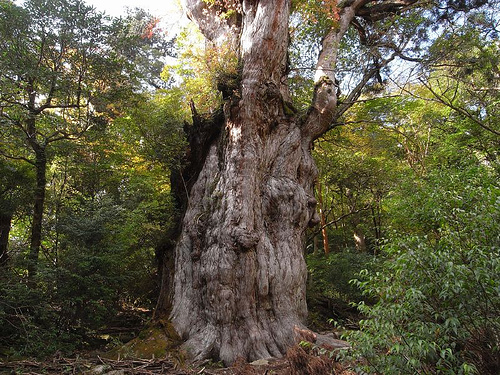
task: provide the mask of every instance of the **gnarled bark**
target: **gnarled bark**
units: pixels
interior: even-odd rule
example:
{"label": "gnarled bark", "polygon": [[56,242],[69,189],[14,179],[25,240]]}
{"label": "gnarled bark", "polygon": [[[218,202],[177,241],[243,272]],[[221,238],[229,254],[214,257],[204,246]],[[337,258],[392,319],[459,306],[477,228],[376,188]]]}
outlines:
{"label": "gnarled bark", "polygon": [[[340,27],[333,27],[324,42],[318,65],[318,74],[313,101],[305,119],[299,120],[286,104],[289,100],[287,77],[288,22],[291,0],[244,0],[237,3],[238,17],[225,23],[216,10],[231,1],[219,1],[212,7],[203,1],[186,0],[189,15],[200,27],[205,36],[217,45],[222,45],[225,37],[236,50],[241,61],[240,87],[230,95],[226,94],[222,121],[207,123],[210,136],[196,149],[204,150],[199,156],[196,174],[187,173],[190,182],[184,185],[187,192],[185,210],[175,251],[175,269],[173,302],[170,316],[177,331],[185,341],[184,345],[195,359],[216,358],[230,364],[240,357],[249,360],[283,355],[289,346],[301,339],[314,340],[315,336],[303,326],[307,311],[305,295],[306,269],[303,254],[306,228],[319,222],[313,188],[318,173],[310,152],[313,141],[330,128],[337,106],[337,88],[334,71],[339,42],[357,11],[370,1],[354,0],[341,11]],[[171,305],[163,303],[168,296],[166,281],[158,306],[166,313]],[[193,111],[195,124],[199,123],[198,115]],[[191,138],[191,156],[195,144]]]}
{"label": "gnarled bark", "polygon": [[251,360],[272,356],[281,356],[293,342],[306,316],[305,287],[306,269],[302,254],[304,231],[309,223],[316,221],[312,184],[317,173],[309,152],[311,138],[307,138],[296,120],[285,113],[284,102],[289,95],[282,80],[286,75],[289,3],[283,0],[275,4],[262,2],[258,5],[243,2],[244,22],[242,28],[240,51],[243,63],[240,91],[232,96],[224,105],[224,123],[219,136],[211,142],[203,166],[190,192],[181,234],[176,250],[175,289],[171,319],[179,333],[186,341],[185,346],[195,358],[216,357],[229,364],[239,357]]}

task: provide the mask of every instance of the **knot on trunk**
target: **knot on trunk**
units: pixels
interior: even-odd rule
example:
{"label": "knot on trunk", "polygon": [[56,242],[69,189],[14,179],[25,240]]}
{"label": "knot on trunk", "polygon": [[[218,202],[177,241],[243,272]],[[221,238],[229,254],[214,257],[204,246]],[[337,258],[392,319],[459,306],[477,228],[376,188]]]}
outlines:
{"label": "knot on trunk", "polygon": [[236,244],[240,246],[243,251],[247,251],[251,249],[256,247],[259,241],[259,235],[253,231],[246,228],[237,227],[232,230],[231,236],[235,240]]}
{"label": "knot on trunk", "polygon": [[264,98],[264,99],[269,100],[277,99],[281,100],[282,96],[279,88],[275,83],[271,81],[268,81],[263,84],[261,88],[262,92],[261,93]]}
{"label": "knot on trunk", "polygon": [[324,75],[317,83],[315,87],[313,103],[314,103],[314,107],[322,113],[326,110],[333,108],[331,102],[337,98],[336,92],[337,88],[334,81]]}
{"label": "knot on trunk", "polygon": [[301,185],[291,179],[284,177],[270,177],[267,183],[267,190],[264,196],[264,207],[272,222],[278,225],[281,225],[287,222],[291,222],[296,226],[305,228],[309,222],[311,218],[310,208],[308,206],[308,194]]}
{"label": "knot on trunk", "polygon": [[308,199],[307,203],[309,211],[310,219],[308,223],[308,226],[312,228],[313,227],[320,223],[320,218],[317,212],[316,211],[317,201],[314,197],[310,196]]}

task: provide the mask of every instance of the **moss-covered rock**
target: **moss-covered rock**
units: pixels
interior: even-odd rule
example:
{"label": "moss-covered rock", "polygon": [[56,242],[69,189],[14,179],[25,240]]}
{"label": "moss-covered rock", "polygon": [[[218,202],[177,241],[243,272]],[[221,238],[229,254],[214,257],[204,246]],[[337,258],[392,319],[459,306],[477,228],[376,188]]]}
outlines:
{"label": "moss-covered rock", "polygon": [[107,353],[106,357],[115,359],[120,358],[142,358],[146,359],[159,358],[165,358],[170,352],[179,350],[178,347],[181,343],[181,339],[170,322],[166,321],[160,321],[149,326],[139,333],[138,337],[137,337],[125,344]]}

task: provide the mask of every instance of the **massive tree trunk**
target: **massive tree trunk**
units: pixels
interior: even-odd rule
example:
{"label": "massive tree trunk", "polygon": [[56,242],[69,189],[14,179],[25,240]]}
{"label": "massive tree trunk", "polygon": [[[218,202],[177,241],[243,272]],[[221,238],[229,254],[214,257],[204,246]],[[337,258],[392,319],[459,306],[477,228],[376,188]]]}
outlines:
{"label": "massive tree trunk", "polygon": [[[243,2],[242,23],[233,25],[234,29],[242,28],[239,49],[242,65],[240,85],[225,102],[222,128],[206,147],[202,168],[189,192],[188,203],[176,252],[174,301],[171,315],[172,321],[179,334],[186,340],[185,346],[194,358],[215,357],[229,364],[239,357],[249,360],[282,355],[303,333],[307,311],[305,293],[307,271],[303,257],[304,233],[308,225],[317,224],[313,186],[317,173],[310,151],[315,133],[302,123],[286,107],[290,97],[286,84],[287,64],[289,1]],[[212,126],[222,126],[215,120]]]}
{"label": "massive tree trunk", "polygon": [[[282,355],[301,331],[307,313],[305,290],[307,272],[303,256],[304,232],[308,225],[317,223],[312,189],[317,172],[310,154],[311,136],[285,107],[288,96],[286,85],[289,5],[288,1],[277,1],[244,6],[240,50],[242,62],[241,85],[224,104],[224,120],[218,136],[208,145],[202,168],[190,192],[180,238],[176,249],[175,288],[172,312],[172,321],[179,334],[187,340],[185,346],[195,358],[216,357],[229,364],[239,357],[249,360]],[[221,126],[216,121],[212,126]]]}
{"label": "massive tree trunk", "polygon": [[[225,100],[222,119],[203,119],[193,110],[194,129],[201,137],[191,137],[190,157],[197,156],[188,166],[191,170],[183,182],[187,191],[185,212],[175,251],[174,295],[172,306],[168,302],[170,280],[166,276],[157,310],[159,317],[169,312],[174,326],[185,342],[185,347],[195,359],[218,358],[228,364],[240,357],[247,360],[283,355],[296,340],[309,339],[313,336],[304,326],[307,310],[305,294],[306,270],[303,254],[306,228],[319,222],[313,190],[317,171],[310,152],[313,141],[330,127],[337,107],[337,89],[333,73],[339,44],[358,7],[368,2],[357,0],[342,9],[340,21],[328,33],[319,59],[314,97],[307,115],[298,117],[288,103],[287,71],[288,27],[290,0],[244,0],[240,2],[217,1],[212,7],[202,0],[185,0],[190,18],[195,21],[209,41],[215,45],[234,48],[239,57],[242,69],[238,87],[225,87],[223,92]],[[219,15],[229,3],[235,4],[236,10],[229,19]]]}
{"label": "massive tree trunk", "polygon": [[[176,330],[186,341],[185,346],[194,358],[218,358],[230,364],[239,357],[249,360],[283,355],[289,346],[302,337],[307,310],[305,292],[307,271],[303,257],[304,233],[308,225],[318,224],[313,188],[317,172],[309,150],[319,130],[321,113],[315,113],[314,126],[299,122],[287,106],[289,95],[286,84],[287,64],[289,1],[243,1],[242,20],[233,24],[233,35],[240,35],[239,52],[242,65],[240,86],[228,97],[224,105],[224,120],[217,136],[208,139],[202,168],[189,192],[188,202],[176,251],[174,296],[171,317]],[[207,35],[201,18],[210,16],[191,7],[193,17]],[[317,87],[333,90],[331,80],[324,80]],[[220,34],[212,28],[213,40],[217,40]],[[215,120],[212,126],[221,126]]]}

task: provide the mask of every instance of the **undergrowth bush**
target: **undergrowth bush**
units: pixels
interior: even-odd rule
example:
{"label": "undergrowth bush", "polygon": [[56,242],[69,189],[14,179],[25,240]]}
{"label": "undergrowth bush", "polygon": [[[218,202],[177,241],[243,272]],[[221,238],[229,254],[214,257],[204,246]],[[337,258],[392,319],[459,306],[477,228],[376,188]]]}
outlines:
{"label": "undergrowth bush", "polygon": [[331,253],[327,256],[320,254],[311,254],[307,256],[307,262],[309,274],[309,284],[308,293],[314,296],[322,296],[344,302],[348,304],[352,302],[360,302],[363,298],[362,293],[358,286],[350,283],[350,280],[356,277],[360,270],[369,267],[373,259],[373,255],[352,250],[344,250],[346,251]]}
{"label": "undergrowth bush", "polygon": [[349,333],[346,338],[353,344],[352,358],[362,358],[360,370],[382,374],[500,374],[500,188],[495,177],[485,168],[470,167],[463,171],[440,171],[432,175],[405,198],[407,207],[414,207],[414,212],[407,211],[409,221],[415,221],[420,229],[414,233],[394,232],[382,249],[386,258],[380,272],[363,272],[356,283],[366,295],[379,301],[373,305],[361,302],[357,306],[367,318],[360,322],[360,331]]}
{"label": "undergrowth bush", "polygon": [[361,253],[354,250],[344,250],[346,251],[331,253],[327,256],[323,254],[311,254],[307,256],[306,260],[308,268],[307,300],[309,311],[309,320],[310,324],[320,329],[326,328],[325,323],[334,320],[336,324],[345,325],[351,325],[351,320],[357,320],[357,312],[351,305],[360,301],[364,298],[358,286],[348,282],[355,277],[361,269],[367,268],[372,269],[373,265],[373,256],[366,253]]}
{"label": "undergrowth bush", "polygon": [[19,277],[14,270],[6,270],[0,278],[0,357],[14,359],[29,356],[45,357],[58,350],[68,353],[75,349],[79,342],[79,337],[72,333],[61,322],[60,309],[55,302],[52,292],[54,284],[47,282],[47,270],[40,269],[35,279],[31,284]]}
{"label": "undergrowth bush", "polygon": [[[134,221],[129,223],[130,217],[121,206],[108,199],[95,202],[90,202],[73,211],[66,212],[61,218],[58,229],[60,240],[57,253],[51,253],[52,259],[40,258],[36,275],[28,280],[26,273],[26,261],[22,251],[0,275],[0,357],[12,358],[28,356],[45,357],[57,351],[68,354],[76,349],[92,348],[101,342],[96,333],[119,315],[125,304],[139,303],[149,308],[150,292],[155,286],[152,241],[146,244],[145,240],[153,231],[144,230]],[[132,233],[130,226],[135,226],[137,234]]]}

